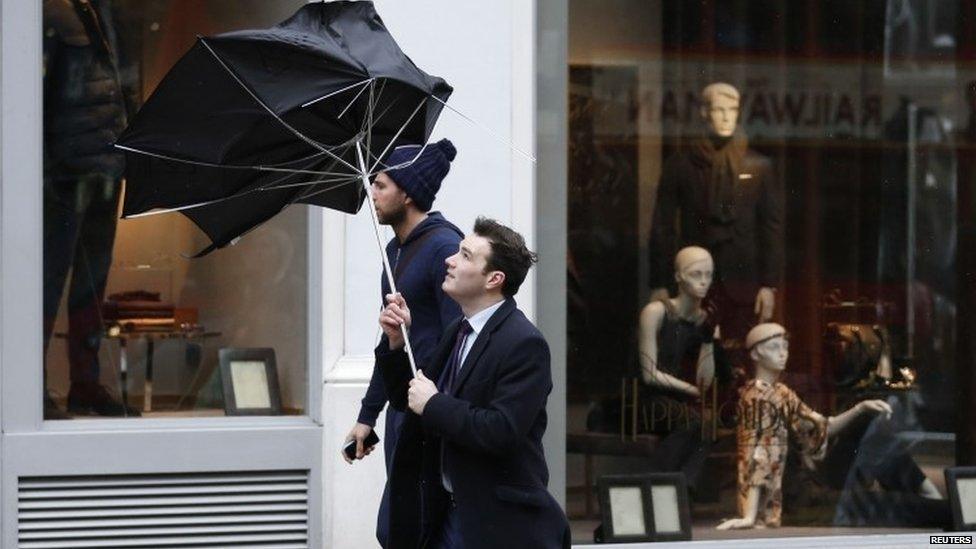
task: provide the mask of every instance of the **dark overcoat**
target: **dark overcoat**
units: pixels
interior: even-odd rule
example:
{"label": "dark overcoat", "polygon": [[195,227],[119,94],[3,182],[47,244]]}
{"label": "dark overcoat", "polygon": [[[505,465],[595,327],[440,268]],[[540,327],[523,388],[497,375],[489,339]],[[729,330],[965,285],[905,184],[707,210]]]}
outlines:
{"label": "dark overcoat", "polygon": [[[447,503],[447,494],[442,485],[442,469],[450,477],[465,549],[537,549],[569,547],[571,540],[566,516],[547,489],[548,471],[541,441],[547,425],[546,402],[552,388],[549,347],[542,335],[510,298],[494,313],[477,337],[460,370],[451,394],[437,393],[427,403],[422,416],[407,413],[390,473],[391,521],[389,548],[423,548],[431,536],[438,533]],[[407,391],[411,373],[406,355],[402,350],[390,352],[384,339],[376,350],[377,366],[383,374],[390,404],[399,409],[407,410]],[[453,347],[461,319],[449,325],[430,363],[421,365],[426,377],[437,381]]]}
{"label": "dark overcoat", "polygon": [[[658,189],[649,250],[652,288],[674,288],[673,262],[677,251],[686,246],[695,245],[709,249],[715,262],[717,280],[729,297],[739,304],[753,304],[760,286],[777,288],[782,282],[785,261],[784,208],[784,189],[781,181],[774,176],[769,159],[749,148],[744,135],[737,134],[727,146],[731,149],[724,157],[705,153],[706,147],[694,142],[682,148],[665,161]],[[728,159],[731,180],[731,195],[721,201],[715,198],[717,192],[714,174],[716,158]]]}

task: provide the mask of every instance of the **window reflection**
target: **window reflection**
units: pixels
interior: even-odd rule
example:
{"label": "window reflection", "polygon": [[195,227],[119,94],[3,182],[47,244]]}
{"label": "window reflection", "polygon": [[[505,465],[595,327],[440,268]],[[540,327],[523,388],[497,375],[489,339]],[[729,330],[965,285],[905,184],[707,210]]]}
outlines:
{"label": "window reflection", "polygon": [[275,355],[278,394],[264,397],[281,402],[281,413],[302,415],[306,404],[306,291],[307,287],[306,210],[294,207],[247,236],[238,245],[200,259],[186,259],[209,242],[187,219],[176,213],[119,221],[119,203],[124,190],[122,157],[111,145],[172,64],[191,46],[196,36],[275,24],[293,12],[303,2],[153,0],[46,0],[43,5],[44,45],[44,278],[45,418],[224,415],[225,407],[218,357],[220,348],[271,348]]}
{"label": "window reflection", "polygon": [[[764,517],[781,524],[779,535],[834,533],[834,527],[851,527],[854,534],[941,527],[949,520],[943,468],[970,463],[973,454],[970,404],[957,388],[971,383],[970,300],[965,264],[972,252],[972,150],[975,76],[968,60],[976,40],[965,23],[975,15],[969,3],[890,0],[883,2],[618,2],[612,10],[593,0],[570,1],[569,79],[568,436],[568,509],[577,542],[590,541],[600,515],[591,488],[601,474],[683,472],[689,481],[695,539],[751,536]],[[764,379],[747,335],[764,321],[782,327],[790,339],[781,374]],[[699,303],[677,257],[687,245],[706,249],[714,262],[714,282]],[[776,437],[766,431],[742,441],[743,394],[773,420],[781,410],[803,410],[810,421],[783,421]],[[716,531],[723,518],[748,517],[751,504],[759,507],[753,518]],[[764,455],[759,461],[742,457],[745,446]],[[762,483],[743,473],[743,467],[760,476],[776,473]]]}

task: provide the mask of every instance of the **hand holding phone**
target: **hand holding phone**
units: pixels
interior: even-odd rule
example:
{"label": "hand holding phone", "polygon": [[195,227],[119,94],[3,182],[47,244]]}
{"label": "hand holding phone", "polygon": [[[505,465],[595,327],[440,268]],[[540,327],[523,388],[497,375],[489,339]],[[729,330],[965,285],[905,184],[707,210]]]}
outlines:
{"label": "hand holding phone", "polygon": [[[342,451],[350,460],[354,460],[356,457],[357,444],[355,438],[347,441],[343,447]],[[375,430],[371,430],[368,436],[364,440],[363,445],[364,449],[375,446],[380,440],[378,436],[375,432]]]}

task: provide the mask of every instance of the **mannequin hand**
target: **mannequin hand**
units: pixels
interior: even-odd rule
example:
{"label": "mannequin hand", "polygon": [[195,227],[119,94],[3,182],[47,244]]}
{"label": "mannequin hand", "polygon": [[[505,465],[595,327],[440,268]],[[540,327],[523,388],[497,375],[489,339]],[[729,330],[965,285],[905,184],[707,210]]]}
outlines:
{"label": "mannequin hand", "polygon": [[775,289],[768,287],[761,287],[756,296],[754,312],[757,316],[760,323],[768,321],[772,319],[775,306]]}
{"label": "mannequin hand", "polygon": [[651,292],[649,302],[658,301],[663,299],[667,299],[670,297],[667,288],[654,288]]}
{"label": "mannequin hand", "polygon": [[751,528],[755,526],[755,520],[751,520],[746,518],[735,518],[726,520],[720,523],[715,529],[719,530],[740,529]]}
{"label": "mannequin hand", "polygon": [[858,403],[859,413],[870,413],[874,414],[881,413],[885,414],[885,419],[890,419],[892,415],[892,408],[888,403],[882,400],[875,399],[873,400],[868,400]]}
{"label": "mannequin hand", "polygon": [[714,360],[703,360],[698,367],[696,377],[696,384],[702,393],[708,390],[711,386],[714,380],[715,370]]}

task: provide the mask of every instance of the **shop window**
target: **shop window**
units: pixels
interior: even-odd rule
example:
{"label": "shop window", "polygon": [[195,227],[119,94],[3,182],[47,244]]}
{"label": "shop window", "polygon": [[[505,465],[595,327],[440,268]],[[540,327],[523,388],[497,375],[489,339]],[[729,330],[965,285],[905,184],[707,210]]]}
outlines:
{"label": "shop window", "polygon": [[689,486],[693,539],[939,530],[952,525],[943,470],[976,460],[974,449],[972,301],[974,142],[976,138],[976,74],[971,67],[973,7],[966,3],[901,0],[841,2],[735,2],[621,1],[610,10],[601,2],[574,0],[569,3],[569,117],[567,506],[576,542],[592,541],[600,516],[596,487],[601,475],[683,473]]}
{"label": "shop window", "polygon": [[[303,207],[291,208],[245,236],[237,244],[198,258],[189,258],[209,244],[205,235],[180,212],[120,220],[120,203],[124,194],[124,157],[111,145],[172,65],[193,45],[196,36],[272,25],[288,16],[304,2],[145,0],[52,0],[43,2],[44,131],[44,382],[45,418],[224,416],[227,386],[243,391],[229,412],[238,413],[244,402],[259,402],[269,413],[304,414],[307,403],[307,210]],[[240,380],[221,380],[221,349],[271,349],[275,367],[251,362],[224,368],[225,372],[242,372]]]}

